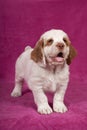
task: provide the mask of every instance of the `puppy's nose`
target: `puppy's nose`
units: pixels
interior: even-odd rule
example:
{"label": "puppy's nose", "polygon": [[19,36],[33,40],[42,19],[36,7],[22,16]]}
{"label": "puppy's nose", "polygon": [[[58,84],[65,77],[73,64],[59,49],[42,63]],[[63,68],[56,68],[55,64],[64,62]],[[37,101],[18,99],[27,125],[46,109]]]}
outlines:
{"label": "puppy's nose", "polygon": [[58,49],[64,49],[64,44],[63,43],[59,43],[56,45]]}

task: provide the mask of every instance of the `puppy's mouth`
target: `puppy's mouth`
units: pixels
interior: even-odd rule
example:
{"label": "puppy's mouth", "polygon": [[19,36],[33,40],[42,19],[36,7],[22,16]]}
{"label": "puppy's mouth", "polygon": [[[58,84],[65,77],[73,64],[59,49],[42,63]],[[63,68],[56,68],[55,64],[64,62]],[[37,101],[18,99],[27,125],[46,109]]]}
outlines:
{"label": "puppy's mouth", "polygon": [[52,61],[55,62],[59,62],[60,63],[64,61],[64,54],[61,52],[59,52],[55,57],[51,57]]}

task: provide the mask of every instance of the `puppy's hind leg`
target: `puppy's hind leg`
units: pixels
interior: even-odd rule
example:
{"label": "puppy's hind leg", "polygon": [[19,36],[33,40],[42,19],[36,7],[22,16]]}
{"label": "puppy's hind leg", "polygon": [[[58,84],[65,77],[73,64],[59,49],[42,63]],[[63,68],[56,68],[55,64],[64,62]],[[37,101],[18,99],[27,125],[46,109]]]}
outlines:
{"label": "puppy's hind leg", "polygon": [[15,86],[11,94],[12,97],[17,97],[22,95],[22,90],[23,82],[24,82],[23,78],[19,77],[17,77],[15,82]]}

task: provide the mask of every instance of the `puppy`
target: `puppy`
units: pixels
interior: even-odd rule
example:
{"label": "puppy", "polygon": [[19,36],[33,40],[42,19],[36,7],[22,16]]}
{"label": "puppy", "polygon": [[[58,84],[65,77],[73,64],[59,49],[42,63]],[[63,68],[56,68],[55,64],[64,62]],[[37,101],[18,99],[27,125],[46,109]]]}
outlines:
{"label": "puppy", "polygon": [[[64,103],[64,96],[68,85],[69,79],[69,65],[70,65],[72,60],[76,55],[76,51],[72,45],[68,36],[64,31],[52,29],[44,33],[40,38],[36,44],[34,48],[29,47],[29,46],[25,48],[25,51],[21,54],[17,60],[16,65],[15,84],[15,86],[10,96],[17,97],[22,95],[22,89],[23,81],[24,79],[27,83],[29,88],[32,92],[34,97],[34,100],[37,106],[37,111],[41,114],[48,114],[52,113],[52,111],[63,113],[67,111],[67,108]],[[53,111],[52,108],[49,106],[48,101],[48,100],[45,94],[45,91],[49,91],[54,92],[53,105]]]}

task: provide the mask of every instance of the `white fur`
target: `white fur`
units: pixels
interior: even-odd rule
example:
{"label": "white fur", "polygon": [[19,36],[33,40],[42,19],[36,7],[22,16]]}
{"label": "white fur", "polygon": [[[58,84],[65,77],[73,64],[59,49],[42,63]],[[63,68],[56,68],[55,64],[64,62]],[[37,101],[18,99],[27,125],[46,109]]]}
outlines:
{"label": "white fur", "polygon": [[[43,63],[38,63],[34,62],[31,58],[31,53],[33,49],[31,47],[27,47],[23,53],[21,54],[17,60],[16,65],[15,85],[15,86],[11,94],[11,96],[16,97],[21,95],[23,80],[24,78],[27,83],[29,88],[32,92],[34,96],[35,104],[36,102],[38,112],[42,114],[49,114],[52,112],[52,108],[49,106],[47,96],[46,98],[45,91],[50,91],[56,93],[54,94],[53,105],[53,109],[55,112],[59,112],[62,113],[67,111],[67,107],[65,106],[63,102],[64,98],[64,95],[66,91],[68,82],[69,80],[69,67],[66,63],[66,61],[63,61],[65,62],[60,64],[56,63],[52,63],[52,61],[50,62],[50,57],[48,56],[56,56],[56,55],[59,51],[57,47],[56,49],[56,44],[57,46],[58,42],[61,42],[65,44],[63,40],[63,37],[67,36],[67,34],[60,30],[52,30],[45,33],[40,37],[44,39],[44,44],[46,44],[46,40],[52,37],[54,41],[52,45],[50,46],[46,46],[43,51],[43,55],[44,55],[43,59]],[[65,60],[66,60],[67,57],[69,53],[69,47],[66,47],[66,45],[63,51]],[[48,66],[46,66],[46,65],[45,56],[50,63]]]}

